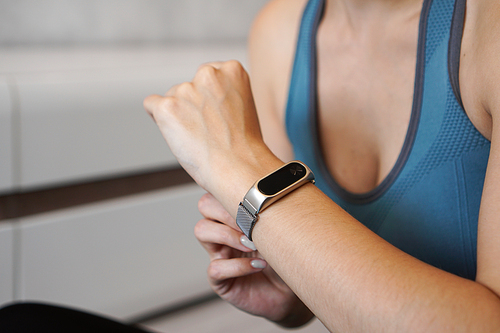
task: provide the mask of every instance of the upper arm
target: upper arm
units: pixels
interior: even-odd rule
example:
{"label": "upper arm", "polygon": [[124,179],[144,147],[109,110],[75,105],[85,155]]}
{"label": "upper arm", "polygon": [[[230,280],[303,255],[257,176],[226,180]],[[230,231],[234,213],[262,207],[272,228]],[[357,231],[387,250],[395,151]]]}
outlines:
{"label": "upper arm", "polygon": [[482,0],[471,5],[471,23],[469,27],[472,38],[469,47],[470,53],[466,55],[466,67],[464,81],[464,107],[475,109],[476,127],[492,142],[481,203],[478,227],[477,282],[481,283],[500,296],[500,145],[500,3],[496,0]]}
{"label": "upper arm", "polygon": [[252,88],[264,140],[271,150],[281,159],[285,161],[293,159],[293,151],[286,132],[284,120],[289,81],[294,55],[296,38],[302,10],[306,0],[273,0],[264,7],[256,18],[250,32],[249,45],[250,73]]}
{"label": "upper arm", "polygon": [[477,273],[476,281],[481,283],[500,296],[500,267],[499,263],[500,257],[500,126],[498,118],[493,127],[491,149],[486,176],[481,204],[478,227]]}

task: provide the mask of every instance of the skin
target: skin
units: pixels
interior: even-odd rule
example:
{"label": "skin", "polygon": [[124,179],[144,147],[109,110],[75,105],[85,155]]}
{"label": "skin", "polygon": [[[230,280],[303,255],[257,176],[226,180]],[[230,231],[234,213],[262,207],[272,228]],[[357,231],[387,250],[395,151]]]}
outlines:
{"label": "skin", "polygon": [[[172,88],[165,96],[152,95],[145,100],[145,108],[155,120],[172,151],[186,170],[209,193],[200,200],[199,209],[205,218],[196,225],[195,234],[212,258],[208,273],[210,284],[222,297],[245,311],[265,317],[284,326],[300,326],[316,315],[331,332],[500,332],[500,206],[500,119],[500,60],[500,4],[495,0],[469,1],[462,45],[460,73],[460,86],[466,111],[473,124],[492,144],[480,210],[478,236],[478,265],[476,281],[466,280],[426,264],[404,253],[383,240],[349,215],[311,184],[301,187],[262,212],[252,234],[258,253],[244,246],[234,219],[238,203],[255,181],[294,157],[283,126],[284,111],[297,30],[305,0],[273,0],[256,19],[250,38],[252,83],[241,65],[234,61],[201,66],[193,81]],[[368,191],[380,183],[392,167],[402,146],[411,111],[418,19],[421,1],[359,0],[330,0],[318,32],[319,108],[321,138],[328,167],[337,181],[348,190],[359,193]],[[376,87],[371,85],[376,78],[381,85]]]}

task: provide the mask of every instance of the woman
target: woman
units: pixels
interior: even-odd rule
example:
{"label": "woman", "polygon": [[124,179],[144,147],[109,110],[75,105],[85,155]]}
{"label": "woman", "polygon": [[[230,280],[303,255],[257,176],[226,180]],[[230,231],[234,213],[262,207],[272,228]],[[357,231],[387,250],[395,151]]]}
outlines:
{"label": "woman", "polygon": [[[467,331],[479,332],[500,331],[500,208],[500,121],[495,121],[500,115],[500,65],[496,55],[500,49],[500,6],[496,0],[465,1],[431,0],[273,0],[257,18],[250,37],[252,90],[244,69],[236,62],[202,65],[192,82],[173,87],[165,96],[149,96],[145,104],[180,163],[207,192],[198,205],[205,218],[198,223],[194,232],[211,257],[208,273],[210,284],[219,295],[241,309],[289,327],[300,326],[316,316],[332,331],[396,332]],[[305,184],[261,212],[251,234],[254,244],[244,237],[234,221],[239,203],[254,182],[294,158],[302,160],[316,173],[317,185]]]}

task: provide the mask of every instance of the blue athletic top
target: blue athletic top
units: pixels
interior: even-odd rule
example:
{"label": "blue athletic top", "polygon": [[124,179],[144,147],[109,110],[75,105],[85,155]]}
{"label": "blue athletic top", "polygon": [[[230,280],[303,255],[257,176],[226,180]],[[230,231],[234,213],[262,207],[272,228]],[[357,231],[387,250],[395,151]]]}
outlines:
{"label": "blue athletic top", "polygon": [[425,262],[463,277],[474,279],[476,274],[477,225],[480,202],[490,147],[490,142],[478,132],[468,118],[462,106],[458,83],[458,73],[462,32],[465,10],[465,0],[424,0],[420,19],[417,61],[411,118],[404,144],[396,163],[386,179],[372,191],[362,194],[354,194],[340,187],[330,174],[323,158],[317,124],[316,55],[316,33],[324,8],[324,0],[310,0],[305,9],[302,20],[290,85],[286,114],[287,133],[294,149],[295,158],[305,162],[315,173],[317,186],[350,214],[380,236],[400,249]]}

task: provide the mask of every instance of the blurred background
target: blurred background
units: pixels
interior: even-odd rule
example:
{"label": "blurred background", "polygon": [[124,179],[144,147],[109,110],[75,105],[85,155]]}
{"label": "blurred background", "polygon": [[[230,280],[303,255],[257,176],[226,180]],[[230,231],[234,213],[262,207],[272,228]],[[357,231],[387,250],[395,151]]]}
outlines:
{"label": "blurred background", "polygon": [[[246,65],[246,39],[252,20],[267,0],[0,0],[0,307],[12,301],[25,300],[58,304],[110,316],[126,322],[142,322],[167,316],[175,332],[195,330],[187,322],[206,332],[232,332],[250,317],[225,304],[205,309],[204,320],[194,320],[190,311],[174,321],[171,315],[214,299],[206,280],[207,255],[193,236],[193,227],[200,217],[196,204],[203,192],[177,164],[155,125],[142,108],[143,98],[152,93],[164,94],[172,85],[191,79],[200,63],[236,59]],[[259,331],[254,321],[247,328]],[[260,331],[267,330],[276,326],[261,326]],[[224,324],[224,318],[237,324]]]}
{"label": "blurred background", "polygon": [[190,43],[198,43],[217,42],[221,43],[234,42],[244,43],[252,20],[259,9],[265,4],[266,0],[161,0],[48,0],[44,1],[24,0],[12,1],[2,0],[0,15],[0,45],[5,46],[25,44],[40,44],[49,45],[72,44],[167,43],[173,42]]}
{"label": "blurred background", "polygon": [[237,59],[246,64],[246,37],[253,18],[266,0],[32,0],[10,1],[2,0],[0,7],[0,305],[15,300],[36,300],[76,307],[131,321],[211,296],[205,274],[208,258],[193,236],[192,230],[199,217],[196,206],[198,199],[203,193],[178,166],[158,130],[143,110],[142,99],[152,93],[164,94],[172,85],[191,79],[200,63],[211,61]]}

